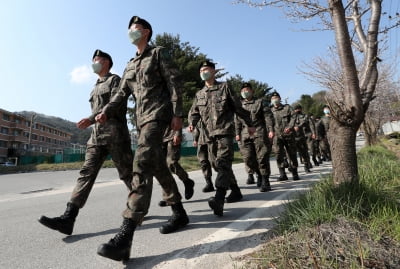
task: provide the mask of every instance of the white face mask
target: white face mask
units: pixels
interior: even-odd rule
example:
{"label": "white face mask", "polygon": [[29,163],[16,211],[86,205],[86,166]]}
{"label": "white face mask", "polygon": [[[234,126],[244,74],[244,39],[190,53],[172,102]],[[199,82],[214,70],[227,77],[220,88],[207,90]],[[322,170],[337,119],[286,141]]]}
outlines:
{"label": "white face mask", "polygon": [[274,106],[279,104],[280,103],[280,99],[278,98],[274,98],[276,99],[271,99],[271,104],[274,105]]}
{"label": "white face mask", "polygon": [[132,43],[135,45],[137,45],[141,39],[142,38],[142,34],[140,30],[133,30],[129,29],[128,31],[128,35],[131,42]]}
{"label": "white face mask", "polygon": [[97,61],[92,64],[92,68],[94,73],[99,74],[101,72],[102,68],[102,64],[98,61]]}
{"label": "white face mask", "polygon": [[330,110],[329,109],[325,109],[323,110],[324,114],[329,114],[330,112]]}
{"label": "white face mask", "polygon": [[252,97],[252,93],[247,91],[243,91],[242,93],[241,91],[241,95],[243,99],[251,99]]}
{"label": "white face mask", "polygon": [[207,71],[200,73],[200,76],[203,81],[206,81],[210,79],[212,75],[211,76],[211,72]]}

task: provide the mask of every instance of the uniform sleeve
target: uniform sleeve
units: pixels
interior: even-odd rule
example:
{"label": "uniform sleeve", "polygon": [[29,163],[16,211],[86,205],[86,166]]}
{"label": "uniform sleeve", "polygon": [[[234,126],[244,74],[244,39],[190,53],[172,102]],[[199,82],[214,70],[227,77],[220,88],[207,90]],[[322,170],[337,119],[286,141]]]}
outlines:
{"label": "uniform sleeve", "polygon": [[183,117],[182,92],[182,84],[179,71],[174,65],[170,56],[166,49],[160,47],[159,58],[159,62],[160,72],[165,82],[170,93],[171,101],[172,103],[174,116]]}
{"label": "uniform sleeve", "polygon": [[199,110],[197,104],[197,94],[193,101],[191,108],[188,114],[188,121],[189,125],[196,127],[200,119],[200,115]]}
{"label": "uniform sleeve", "polygon": [[126,77],[127,73],[127,70],[125,70],[122,79],[119,81],[118,86],[113,89],[113,95],[110,101],[102,110],[102,112],[106,114],[108,118],[120,108],[120,106],[128,104],[127,103],[128,99],[131,94],[131,90],[128,86]]}
{"label": "uniform sleeve", "polygon": [[193,132],[192,135],[193,133],[193,141],[199,142],[197,141],[199,141],[200,131],[198,127],[196,127]]}
{"label": "uniform sleeve", "polygon": [[290,121],[289,121],[288,126],[285,127],[287,128],[291,128],[295,127],[296,121],[296,116],[292,108],[290,107],[292,106],[286,105],[288,109],[288,116],[290,117]]}
{"label": "uniform sleeve", "polygon": [[234,119],[235,127],[235,131],[236,135],[241,135],[241,134],[243,127],[242,123],[239,118],[238,118],[236,114],[235,113]]}
{"label": "uniform sleeve", "polygon": [[270,132],[274,132],[274,125],[275,123],[273,114],[270,108],[267,103],[263,101],[262,104],[263,108],[263,112],[266,125],[267,131]]}

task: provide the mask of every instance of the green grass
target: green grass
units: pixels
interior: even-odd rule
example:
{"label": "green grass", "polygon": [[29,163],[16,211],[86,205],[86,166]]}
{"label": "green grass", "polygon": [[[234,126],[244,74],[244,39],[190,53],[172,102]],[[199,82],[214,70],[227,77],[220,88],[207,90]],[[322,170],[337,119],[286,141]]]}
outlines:
{"label": "green grass", "polygon": [[362,149],[358,154],[359,171],[360,179],[360,183],[345,183],[335,187],[330,177],[326,178],[315,185],[311,190],[300,196],[293,202],[287,204],[285,211],[277,222],[277,228],[280,233],[295,231],[301,227],[308,226],[308,227],[331,221],[339,217],[343,217],[365,223],[373,234],[378,238],[384,234],[388,235],[400,241],[400,216],[399,212],[400,208],[399,204],[400,198],[400,163],[393,153],[381,146],[375,146]]}
{"label": "green grass", "polygon": [[[384,260],[389,263],[398,258],[400,239],[400,161],[393,152],[389,150],[383,145],[370,147],[366,147],[358,152],[358,162],[360,179],[359,183],[345,183],[338,186],[334,185],[331,177],[324,178],[305,193],[298,195],[294,201],[285,204],[285,209],[281,215],[276,221],[276,226],[269,234],[269,238],[260,250],[242,258],[241,266],[235,268],[367,268],[361,266],[361,262]],[[384,249],[388,254],[376,258],[376,253]],[[394,242],[387,245],[383,242]],[[387,267],[372,267],[376,268],[389,268]],[[400,152],[398,147],[396,153]]]}

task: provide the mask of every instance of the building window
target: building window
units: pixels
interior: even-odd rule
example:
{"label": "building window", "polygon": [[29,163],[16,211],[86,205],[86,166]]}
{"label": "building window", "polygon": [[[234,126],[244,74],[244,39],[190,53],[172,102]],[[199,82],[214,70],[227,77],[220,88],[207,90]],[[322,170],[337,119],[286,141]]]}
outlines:
{"label": "building window", "polygon": [[0,141],[0,147],[5,148],[7,148],[7,141],[1,140]]}
{"label": "building window", "polygon": [[8,135],[9,133],[9,128],[3,127],[1,127],[1,133],[4,134]]}
{"label": "building window", "polygon": [[3,120],[8,121],[10,121],[10,115],[7,114],[3,114]]}

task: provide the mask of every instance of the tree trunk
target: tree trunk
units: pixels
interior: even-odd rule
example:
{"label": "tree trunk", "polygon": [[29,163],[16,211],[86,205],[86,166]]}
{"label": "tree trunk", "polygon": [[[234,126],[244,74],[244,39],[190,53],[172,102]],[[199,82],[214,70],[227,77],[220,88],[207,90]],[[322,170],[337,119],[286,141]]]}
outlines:
{"label": "tree trunk", "polygon": [[334,180],[334,184],[338,185],[344,182],[358,182],[358,168],[356,150],[355,142],[356,140],[356,136],[353,127],[339,124],[336,120],[331,120],[330,125],[328,136],[328,140],[330,145],[331,150],[332,164],[333,170],[332,175]]}

